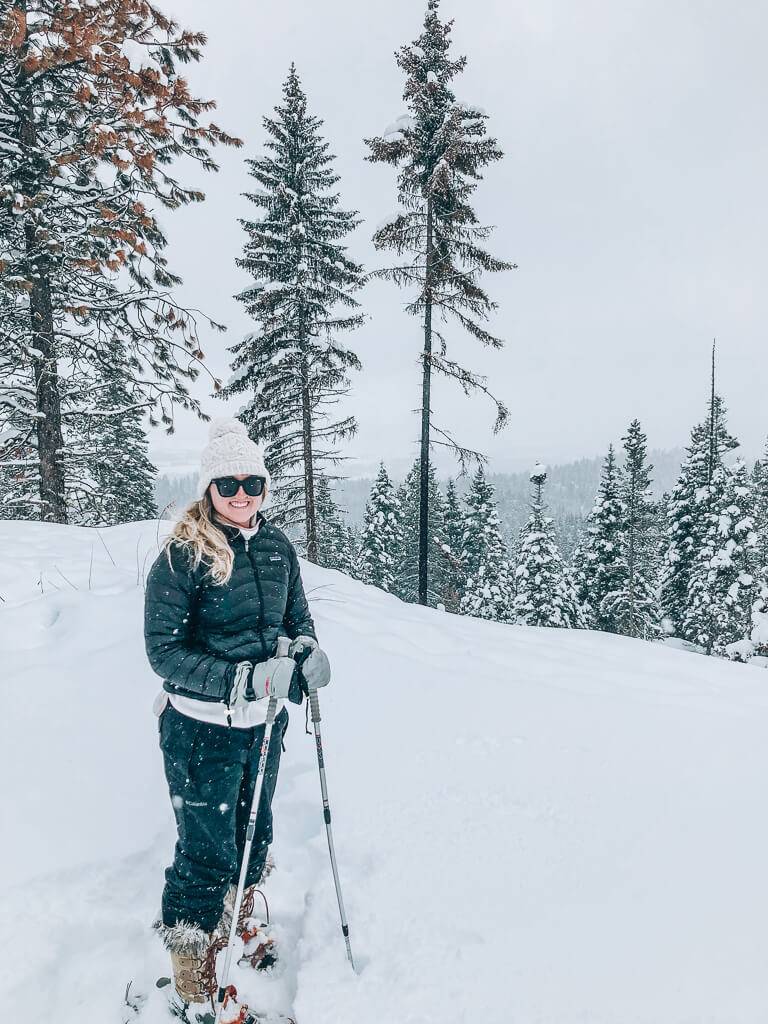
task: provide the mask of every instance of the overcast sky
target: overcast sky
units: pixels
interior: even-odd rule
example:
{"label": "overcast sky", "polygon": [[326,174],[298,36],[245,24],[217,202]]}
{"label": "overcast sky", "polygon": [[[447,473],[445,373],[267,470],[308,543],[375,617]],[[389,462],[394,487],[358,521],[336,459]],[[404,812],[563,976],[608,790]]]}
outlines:
{"label": "overcast sky", "polygon": [[[766,104],[768,11],[764,4],[679,0],[443,0],[442,15],[454,17],[454,52],[468,55],[468,68],[455,84],[458,97],[486,108],[506,158],[489,169],[475,196],[482,220],[497,226],[489,248],[520,268],[485,280],[500,309],[492,328],[507,341],[503,351],[490,353],[452,327],[448,333],[452,355],[488,377],[492,388],[511,408],[509,427],[493,436],[493,409],[481,396],[469,401],[447,383],[436,387],[433,406],[436,424],[489,455],[491,470],[525,467],[537,458],[550,463],[603,453],[635,416],[641,419],[653,448],[685,444],[691,427],[705,412],[710,341],[718,337],[720,387],[747,455],[758,454],[768,429],[765,374],[768,255]],[[249,215],[244,158],[263,151],[262,117],[278,102],[290,61],[295,61],[313,112],[323,118],[340,178],[343,206],[359,210],[365,221],[350,240],[351,252],[371,270],[386,260],[369,243],[373,229],[396,208],[394,170],[365,162],[364,136],[380,133],[403,111],[402,78],[392,52],[419,34],[425,5],[419,0],[367,3],[360,0],[164,0],[162,8],[209,37],[205,62],[188,70],[194,92],[217,100],[216,122],[245,140],[244,150],[217,151],[221,172],[205,178],[206,203],[164,216],[172,265],[186,280],[179,297],[229,325],[227,335],[202,334],[209,364],[221,376],[229,374],[227,349],[249,329],[249,319],[232,297],[247,281],[234,264],[246,238],[236,218]],[[402,312],[406,294],[381,281],[359,295],[369,321],[346,339],[363,361],[346,408],[359,418],[359,435],[349,446],[348,475],[369,472],[382,457],[398,471],[417,455],[420,327]],[[208,429],[192,417],[179,415],[177,435],[152,434],[152,452],[160,468],[194,466]],[[214,416],[233,411],[200,387],[205,410]]]}

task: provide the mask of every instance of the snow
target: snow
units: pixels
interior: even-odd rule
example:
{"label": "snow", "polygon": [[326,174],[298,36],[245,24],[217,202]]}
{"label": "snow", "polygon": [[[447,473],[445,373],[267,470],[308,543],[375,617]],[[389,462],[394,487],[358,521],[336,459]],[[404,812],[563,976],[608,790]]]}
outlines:
{"label": "snow", "polygon": [[414,127],[416,122],[412,116],[403,114],[399,117],[385,129],[383,136],[385,139],[392,136],[396,136]]}
{"label": "snow", "polygon": [[726,645],[725,650],[726,655],[731,659],[745,661],[753,655],[754,651],[754,645],[750,639],[744,638],[742,640]]}
{"label": "snow", "polygon": [[151,64],[147,47],[130,38],[124,38],[121,45],[121,49],[124,56],[128,59],[130,67],[134,71],[139,71],[145,65]]}
{"label": "snow", "polygon": [[[768,1019],[768,976],[764,968],[764,923],[768,915],[768,830],[762,810],[768,766],[768,678],[764,670],[604,633],[506,626],[411,606],[336,573],[301,564],[319,636],[331,659],[335,679],[322,696],[324,747],[339,866],[359,974],[354,975],[345,960],[325,842],[313,741],[303,733],[303,710],[293,709],[276,800],[275,872],[265,887],[284,958],[271,976],[235,972],[242,993],[261,1007],[294,1011],[301,1024],[728,1024]],[[0,637],[4,667],[0,767],[5,783],[0,822],[4,842],[0,918],[0,973],[6,1005],[54,1011],[57,1024],[118,1023],[126,984],[136,992],[169,969],[164,952],[150,931],[175,836],[151,707],[158,685],[144,658],[142,635],[143,576],[168,525],[151,522],[102,530],[6,521],[0,524]],[[154,988],[139,1021],[167,1022],[160,993]]]}
{"label": "snow", "polygon": [[461,111],[470,116],[484,117],[488,117],[487,110],[481,106],[461,101],[459,101],[454,104]]}

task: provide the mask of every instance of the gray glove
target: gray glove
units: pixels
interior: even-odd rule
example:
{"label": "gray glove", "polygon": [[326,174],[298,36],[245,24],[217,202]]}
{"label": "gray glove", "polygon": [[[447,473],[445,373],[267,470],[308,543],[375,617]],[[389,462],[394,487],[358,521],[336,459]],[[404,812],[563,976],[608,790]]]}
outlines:
{"label": "gray glove", "polygon": [[251,662],[246,661],[238,663],[236,667],[235,679],[226,705],[231,709],[245,707],[249,702],[249,698],[247,695],[249,688],[251,674],[253,667]]}
{"label": "gray glove", "polygon": [[301,665],[301,671],[308,690],[312,691],[327,685],[331,680],[330,665],[327,655],[319,646],[315,646]]}
{"label": "gray glove", "polygon": [[270,658],[266,661],[254,665],[251,674],[251,680],[253,692],[251,699],[259,700],[268,697],[287,698],[297,667],[296,663],[292,657],[283,656]]}
{"label": "gray glove", "polygon": [[300,655],[306,651],[310,651],[318,647],[318,642],[314,637],[307,635],[299,635],[291,641],[288,653],[290,657],[294,658],[298,655]]}

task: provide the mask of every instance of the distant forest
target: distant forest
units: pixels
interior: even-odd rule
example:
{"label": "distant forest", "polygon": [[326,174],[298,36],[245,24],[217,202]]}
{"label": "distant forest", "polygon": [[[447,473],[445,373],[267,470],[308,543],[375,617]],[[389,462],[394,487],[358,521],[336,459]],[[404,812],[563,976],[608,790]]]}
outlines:
{"label": "distant forest", "polygon": [[[564,556],[569,559],[585,519],[593,504],[599,483],[604,456],[596,456],[561,465],[548,466],[547,496],[550,512],[556,523]],[[494,489],[505,539],[513,548],[529,513],[531,490],[528,472],[489,473],[487,479]],[[357,534],[362,525],[365,508],[373,483],[372,477],[335,480],[332,496],[344,513],[348,523]],[[179,476],[160,474],[155,481],[155,497],[160,514],[171,518],[176,510],[195,498],[197,474]],[[658,498],[674,487],[684,453],[682,449],[651,452],[650,460],[653,466],[652,496]],[[456,477],[458,494],[464,494],[469,486],[469,477]],[[440,485],[444,491],[447,482],[445,478]]]}

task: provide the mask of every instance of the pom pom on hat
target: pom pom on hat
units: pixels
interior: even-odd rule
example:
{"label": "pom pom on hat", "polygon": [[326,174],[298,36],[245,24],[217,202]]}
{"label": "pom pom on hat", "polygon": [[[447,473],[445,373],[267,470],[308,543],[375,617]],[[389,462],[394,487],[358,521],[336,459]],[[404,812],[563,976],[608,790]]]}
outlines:
{"label": "pom pom on hat", "polygon": [[231,435],[243,437],[249,440],[247,429],[242,422],[234,418],[216,418],[211,421],[209,428],[209,442],[214,441],[219,438]]}
{"label": "pom pom on hat", "polygon": [[201,455],[201,467],[198,485],[198,497],[202,499],[212,479],[219,477],[246,474],[264,477],[266,481],[266,492],[271,488],[271,478],[264,462],[263,449],[249,438],[247,429],[243,423],[233,418],[219,418],[212,421],[209,430],[209,442]]}

